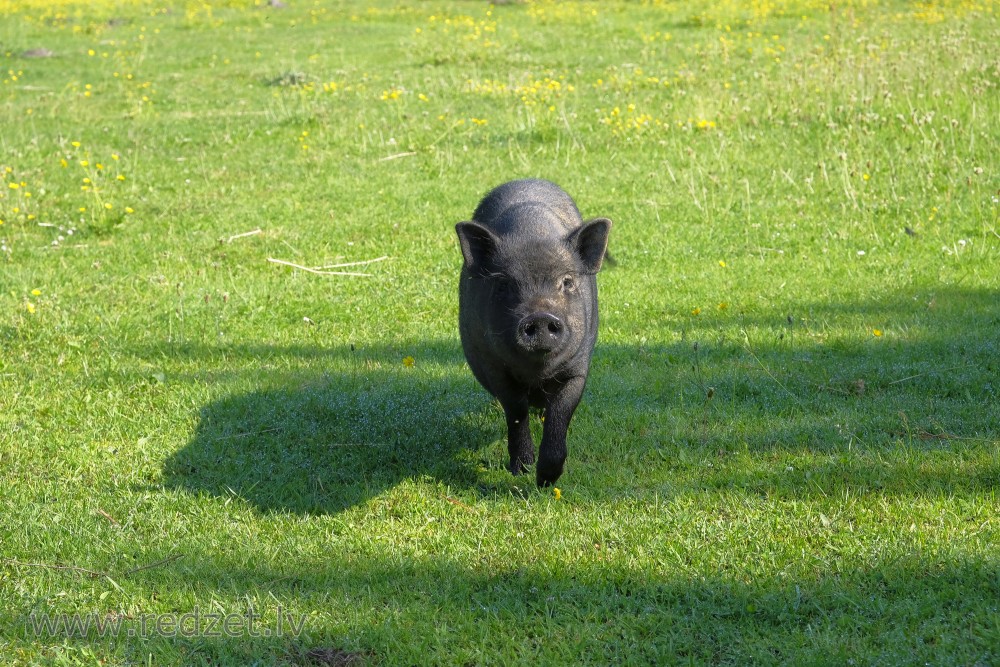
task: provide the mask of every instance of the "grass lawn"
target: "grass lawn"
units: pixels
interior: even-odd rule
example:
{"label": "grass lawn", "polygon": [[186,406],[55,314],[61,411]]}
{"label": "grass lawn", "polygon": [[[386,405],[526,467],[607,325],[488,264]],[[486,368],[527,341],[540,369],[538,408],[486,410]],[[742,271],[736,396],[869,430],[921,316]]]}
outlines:
{"label": "grass lawn", "polygon": [[[143,0],[0,0],[0,663],[19,665],[500,665],[517,664],[992,665],[1000,661],[1000,7],[996,0],[791,0],[515,2],[494,6],[470,0],[215,2]],[[458,244],[453,228],[492,186],[521,176],[552,179],[574,196],[585,217],[610,216],[615,265],[600,274],[601,328],[588,388],[570,429],[567,469],[556,492],[507,473],[504,416],[464,364],[457,331]]]}

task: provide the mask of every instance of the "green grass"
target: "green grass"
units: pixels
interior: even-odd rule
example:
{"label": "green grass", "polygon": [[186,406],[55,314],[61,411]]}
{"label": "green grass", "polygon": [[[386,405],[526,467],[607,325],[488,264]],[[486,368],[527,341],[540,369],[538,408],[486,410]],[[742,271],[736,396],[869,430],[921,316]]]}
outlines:
{"label": "green grass", "polygon": [[[7,664],[729,664],[988,665],[1000,661],[1000,379],[1000,21],[996,1],[699,3],[289,2],[285,9],[250,2],[0,2],[0,662]],[[471,378],[457,336],[458,250],[453,228],[494,184],[528,175],[555,180],[574,196],[585,216],[610,216],[616,266],[600,274],[601,331],[588,388],[572,425],[560,498],[506,472],[503,412]],[[298,636],[168,636],[35,635],[30,618],[70,613],[123,621],[132,630],[151,615],[232,614],[243,620],[250,609],[272,630],[280,613],[304,623]],[[309,267],[385,257],[385,261],[348,268],[371,277],[317,275],[267,261],[269,257]]]}

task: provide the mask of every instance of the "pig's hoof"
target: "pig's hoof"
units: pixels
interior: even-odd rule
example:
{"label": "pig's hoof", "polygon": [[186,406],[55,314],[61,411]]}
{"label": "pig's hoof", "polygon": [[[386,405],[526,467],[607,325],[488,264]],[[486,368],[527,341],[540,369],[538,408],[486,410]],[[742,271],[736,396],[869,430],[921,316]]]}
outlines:
{"label": "pig's hoof", "polygon": [[536,481],[538,486],[543,488],[553,485],[561,475],[563,471],[563,467],[561,463],[554,463],[546,464],[540,461],[536,469]]}
{"label": "pig's hoof", "polygon": [[512,474],[516,476],[524,474],[529,466],[534,463],[533,457],[527,459],[523,457],[511,461],[509,465],[509,469]]}

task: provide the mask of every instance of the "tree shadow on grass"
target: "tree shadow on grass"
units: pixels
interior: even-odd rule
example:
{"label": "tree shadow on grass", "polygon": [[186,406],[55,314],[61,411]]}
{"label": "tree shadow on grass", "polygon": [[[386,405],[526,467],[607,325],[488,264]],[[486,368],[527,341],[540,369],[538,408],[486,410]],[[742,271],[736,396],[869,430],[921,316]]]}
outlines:
{"label": "tree shadow on grass", "polygon": [[[473,486],[477,480],[478,452],[485,444],[501,436],[500,424],[486,418],[489,407],[471,382],[457,382],[452,371],[428,372],[403,365],[395,348],[370,349],[248,346],[225,348],[224,355],[236,365],[241,358],[294,357],[337,369],[321,373],[298,374],[278,388],[231,394],[202,407],[194,437],[164,465],[165,485],[215,495],[237,495],[263,511],[314,513],[337,512],[360,503],[409,478],[430,477],[448,484]],[[423,363],[459,369],[460,351],[435,345],[413,345],[408,347]],[[214,357],[221,351],[190,345],[174,352],[196,359]]]}
{"label": "tree shadow on grass", "polygon": [[[562,481],[593,501],[647,493],[663,496],[702,490],[742,489],[753,493],[810,496],[841,492],[914,494],[975,493],[1000,485],[1000,460],[994,450],[1000,430],[997,372],[1000,347],[1000,304],[989,290],[936,290],[929,308],[924,294],[899,294],[882,302],[861,304],[807,304],[790,324],[784,315],[731,315],[700,319],[686,342],[667,345],[598,345],[586,395],[571,428],[568,470]],[[474,493],[498,491],[483,480],[483,469],[503,470],[505,457],[503,416],[468,373],[457,340],[368,347],[184,346],[155,352],[225,371],[255,358],[297,363],[310,370],[290,374],[278,388],[231,394],[202,407],[195,435],[163,468],[167,486],[227,497],[237,494],[263,511],[340,512],[409,479],[425,477]],[[854,338],[827,340],[824,331],[831,322],[840,330],[843,318],[889,323],[879,338],[866,329]],[[400,363],[406,353],[419,359],[414,369]],[[531,488],[529,476],[510,483]]]}
{"label": "tree shadow on grass", "polygon": [[[616,444],[645,489],[662,496],[693,490],[737,490],[768,495],[813,496],[874,493],[907,495],[974,494],[1000,487],[1000,459],[996,447],[1000,434],[1000,299],[994,290],[935,287],[902,291],[873,302],[789,304],[787,311],[774,313],[715,312],[683,320],[687,343],[668,346],[639,346],[629,352],[597,359],[594,376],[605,379],[593,384],[584,409],[607,435],[624,434]],[[616,394],[636,395],[632,417],[626,420],[603,408]],[[605,485],[628,492],[628,480],[605,478]]]}
{"label": "tree shadow on grass", "polygon": [[[667,345],[599,345],[586,398],[574,422],[565,493],[583,507],[644,495],[661,498],[701,492],[815,499],[817,520],[803,528],[817,551],[805,560],[779,542],[756,543],[747,526],[745,565],[730,543],[727,559],[713,558],[710,545],[683,522],[634,544],[623,538],[597,549],[585,535],[561,566],[518,561],[515,544],[508,562],[495,544],[482,562],[449,556],[447,541],[381,550],[379,543],[333,539],[324,554],[252,562],[251,547],[219,553],[193,548],[174,566],[142,573],[152,587],[191,586],[210,588],[217,599],[287,601],[289,610],[322,608],[335,611],[307,621],[301,637],[177,640],[179,653],[208,663],[283,660],[306,665],[311,648],[396,664],[481,662],[500,655],[519,662],[698,664],[994,663],[1000,641],[995,602],[1000,590],[996,560],[980,556],[993,537],[986,523],[951,550],[900,530],[893,544],[871,544],[820,513],[848,496],[968,497],[972,508],[1000,485],[1000,465],[995,446],[1000,430],[996,369],[1000,306],[988,290],[938,290],[939,313],[905,293],[880,304],[807,305],[808,320],[792,342],[784,314],[704,322],[682,343]],[[226,347],[226,365],[268,356],[329,367],[328,373],[303,373],[278,388],[233,395],[204,406],[194,438],[166,464],[167,485],[224,497],[239,495],[260,510],[331,514],[362,502],[405,480],[423,475],[473,495],[482,489],[481,465],[503,466],[503,419],[467,373],[456,341],[364,349]],[[844,318],[888,320],[884,336],[827,341],[822,322],[841,332]],[[221,356],[208,347],[174,351],[199,363]],[[627,557],[603,558],[604,548],[643,551],[635,571]],[[412,373],[398,362],[408,350],[428,372]],[[484,524],[506,520],[472,498]],[[866,380],[864,391],[850,390],[857,378]],[[652,522],[656,518],[640,504],[637,511]],[[456,521],[454,530],[468,529],[468,520]],[[749,342],[733,333],[748,330]]]}
{"label": "tree shadow on grass", "polygon": [[[213,606],[200,612],[237,616],[234,636],[155,637],[141,648],[174,662],[179,655],[185,664],[264,664],[280,658],[290,664],[312,664],[309,653],[354,656],[362,664],[484,664],[503,659],[518,663],[615,664],[992,664],[999,658],[1000,636],[995,607],[1000,585],[994,560],[918,553],[881,557],[852,555],[820,573],[791,557],[787,566],[750,575],[757,568],[732,562],[718,569],[704,563],[683,565],[676,558],[700,558],[685,545],[664,556],[658,569],[631,570],[620,557],[611,565],[584,552],[557,568],[521,562],[472,567],[445,554],[388,557],[374,552],[346,553],[335,545],[321,556],[290,558],[249,566],[243,556],[191,552],[174,566],[141,574],[149,588],[212,590]],[[248,605],[256,618],[252,637],[245,620]],[[619,543],[618,550],[641,549],[639,544]]]}

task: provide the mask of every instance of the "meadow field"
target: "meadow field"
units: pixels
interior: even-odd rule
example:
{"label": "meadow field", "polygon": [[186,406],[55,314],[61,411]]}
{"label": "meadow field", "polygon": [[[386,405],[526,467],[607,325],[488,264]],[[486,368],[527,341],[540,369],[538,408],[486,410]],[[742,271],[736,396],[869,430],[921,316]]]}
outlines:
{"label": "meadow field", "polygon": [[[16,665],[996,665],[1000,658],[1000,7],[996,0],[680,0],[486,3],[472,0],[330,1],[0,0],[0,663]],[[453,230],[492,186],[522,176],[548,178],[573,195],[585,217],[609,216],[615,264],[600,273],[601,328],[588,387],[570,430],[568,467],[555,490],[507,473],[504,414],[473,378],[462,355],[457,328],[458,243]]]}

